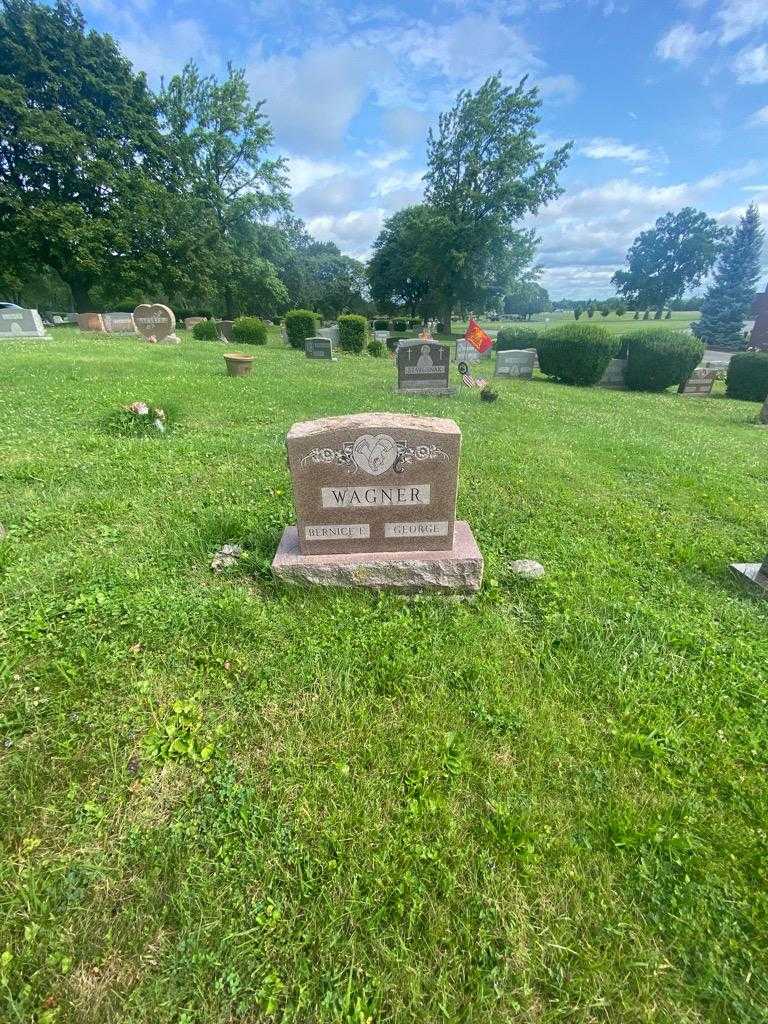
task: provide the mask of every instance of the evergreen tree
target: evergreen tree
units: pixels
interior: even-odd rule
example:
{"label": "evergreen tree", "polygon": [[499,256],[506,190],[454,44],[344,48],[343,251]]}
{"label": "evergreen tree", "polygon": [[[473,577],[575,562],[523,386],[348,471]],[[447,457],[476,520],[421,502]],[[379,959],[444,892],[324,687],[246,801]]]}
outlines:
{"label": "evergreen tree", "polygon": [[760,259],[764,236],[761,228],[759,212],[753,203],[741,219],[739,225],[723,250],[714,273],[714,278],[705,295],[700,319],[693,327],[694,333],[710,347],[720,349],[738,349],[742,347],[744,322],[749,313],[760,271]]}

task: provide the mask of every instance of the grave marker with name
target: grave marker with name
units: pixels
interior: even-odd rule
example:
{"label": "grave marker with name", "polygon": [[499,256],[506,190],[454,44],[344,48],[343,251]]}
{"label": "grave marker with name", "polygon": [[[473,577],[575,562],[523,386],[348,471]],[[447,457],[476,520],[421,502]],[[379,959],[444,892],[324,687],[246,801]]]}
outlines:
{"label": "grave marker with name", "polygon": [[338,346],[339,342],[339,329],[338,325],[333,325],[329,327],[318,329],[318,336],[324,338],[330,339],[335,346]]}
{"label": "grave marker with name", "polygon": [[175,333],[176,320],[173,311],[163,304],[156,303],[154,304],[140,304],[134,311],[133,318],[138,331],[147,340],[154,338],[158,344],[179,344],[180,340]]}
{"label": "grave marker with name", "polygon": [[104,329],[109,333],[126,333],[133,334],[137,333],[132,313],[118,312],[108,312],[103,315]]}
{"label": "grave marker with name", "polygon": [[679,385],[678,394],[687,396],[700,397],[707,397],[711,395],[714,383],[717,377],[718,370],[704,367],[697,367],[693,371],[690,377]]}
{"label": "grave marker with name", "polygon": [[481,584],[483,561],[468,524],[454,520],[462,433],[453,420],[382,413],[372,413],[328,418],[294,424],[287,436],[287,451],[298,524],[286,528],[272,568],[276,576],[291,582],[401,589],[476,590]]}
{"label": "grave marker with name", "polygon": [[37,338],[50,340],[51,336],[46,334],[44,325],[38,310],[25,308],[13,309],[6,309],[0,310],[0,340],[11,338]]}
{"label": "grave marker with name", "polygon": [[105,333],[104,315],[96,312],[77,313],[77,323],[80,330],[84,332],[99,333]]}
{"label": "grave marker with name", "polygon": [[398,376],[397,393],[402,394],[440,395],[447,396],[455,394],[455,389],[449,385],[450,359],[450,346],[438,342],[416,339],[400,341],[395,352]]}
{"label": "grave marker with name", "polygon": [[535,354],[534,350],[502,350],[497,353],[495,368],[495,376],[528,380],[532,380],[533,376]]}
{"label": "grave marker with name", "polygon": [[332,339],[325,337],[319,336],[305,339],[305,354],[309,359],[334,360]]}
{"label": "grave marker with name", "polygon": [[475,347],[463,338],[456,341],[455,354],[455,358],[456,362],[461,362],[472,363],[480,361],[481,355]]}

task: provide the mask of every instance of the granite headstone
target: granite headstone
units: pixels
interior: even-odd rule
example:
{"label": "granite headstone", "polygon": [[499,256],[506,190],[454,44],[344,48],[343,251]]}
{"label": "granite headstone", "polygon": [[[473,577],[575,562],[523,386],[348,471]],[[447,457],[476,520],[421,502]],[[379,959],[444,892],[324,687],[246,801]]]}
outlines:
{"label": "granite headstone", "polygon": [[0,311],[0,339],[15,338],[35,338],[50,339],[50,335],[46,335],[43,322],[38,310],[25,308],[14,309],[7,308]]}
{"label": "granite headstone", "polygon": [[331,338],[319,336],[305,339],[304,347],[306,356],[311,359],[330,360],[334,360],[333,349],[333,344]]}
{"label": "granite headstone", "polygon": [[84,332],[99,333],[105,333],[104,315],[96,312],[85,312],[77,315],[77,323],[80,330]]}
{"label": "granite headstone", "polygon": [[697,367],[692,372],[690,377],[679,385],[678,394],[687,396],[700,397],[707,397],[711,395],[714,383],[719,370],[705,367]]}
{"label": "granite headstone", "polygon": [[397,389],[398,394],[451,395],[456,391],[449,385],[450,359],[450,347],[439,342],[417,339],[400,341],[395,353],[398,374]]}
{"label": "granite headstone", "polygon": [[176,320],[173,311],[163,304],[156,303],[154,304],[140,304],[134,311],[133,318],[139,333],[148,340],[154,339],[158,344],[178,344],[180,340],[175,333]]}
{"label": "granite headstone", "polygon": [[516,350],[501,350],[497,354],[495,368],[495,376],[528,380],[532,380],[534,367],[535,351],[530,349]]}
{"label": "granite headstone", "polygon": [[627,359],[613,358],[609,362],[603,375],[598,383],[599,387],[616,390],[623,390],[626,386],[625,378],[627,366]]}
{"label": "granite headstone", "polygon": [[118,312],[108,312],[103,315],[104,329],[109,333],[124,333],[133,334],[137,333],[132,313]]}

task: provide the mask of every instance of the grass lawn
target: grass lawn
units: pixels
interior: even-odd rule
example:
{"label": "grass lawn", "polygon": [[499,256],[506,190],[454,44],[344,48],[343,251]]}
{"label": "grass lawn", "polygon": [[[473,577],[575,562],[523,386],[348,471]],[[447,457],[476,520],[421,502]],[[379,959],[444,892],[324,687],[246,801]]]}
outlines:
{"label": "grass lawn", "polygon": [[[250,379],[226,378],[220,344],[186,340],[176,349],[59,330],[54,341],[1,344],[0,521],[9,532],[0,545],[0,1019],[15,1024],[192,1024],[448,1022],[484,1024],[764,1022],[768,1016],[767,723],[768,605],[742,592],[727,574],[727,562],[758,560],[768,548],[768,433],[753,426],[757,404],[570,388],[547,382],[499,381],[500,400],[395,398],[390,358],[342,357],[338,363],[311,362],[271,340]],[[481,595],[465,600],[282,588],[270,581],[269,564],[292,508],[283,437],[294,420],[370,409],[453,416],[464,431],[458,515],[470,521],[487,562]],[[168,437],[142,441],[110,435],[103,421],[117,406],[140,398],[172,410],[178,426]],[[247,545],[243,563],[220,577],[208,569],[215,548],[229,540]],[[534,585],[515,581],[507,564],[520,556],[539,559],[548,575]]]}
{"label": "grass lawn", "polygon": [[[663,319],[657,321],[652,318],[646,321],[639,319],[635,321],[632,312],[625,313],[623,317],[618,317],[614,312],[605,317],[597,313],[590,319],[584,313],[579,319],[578,323],[587,323],[598,324],[604,327],[612,334],[618,335],[639,329],[658,328],[673,330],[686,330],[691,323],[700,317],[699,311],[676,311],[669,320]],[[513,321],[507,320],[493,322],[484,318],[478,321],[484,329],[496,330],[508,325],[539,331],[564,323],[575,323],[572,311],[558,311],[538,315],[530,321]],[[467,321],[452,324],[453,333],[462,335],[467,327]]]}

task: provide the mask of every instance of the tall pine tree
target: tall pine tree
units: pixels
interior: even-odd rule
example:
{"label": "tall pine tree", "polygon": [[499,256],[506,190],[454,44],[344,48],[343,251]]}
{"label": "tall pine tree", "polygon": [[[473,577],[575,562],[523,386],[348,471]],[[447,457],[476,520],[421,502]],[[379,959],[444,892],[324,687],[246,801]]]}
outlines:
{"label": "tall pine tree", "polygon": [[763,243],[763,236],[758,209],[753,203],[741,219],[739,225],[723,249],[702,305],[701,318],[693,327],[693,331],[707,346],[718,349],[738,349],[742,347],[744,322],[749,314],[760,271],[760,260]]}

